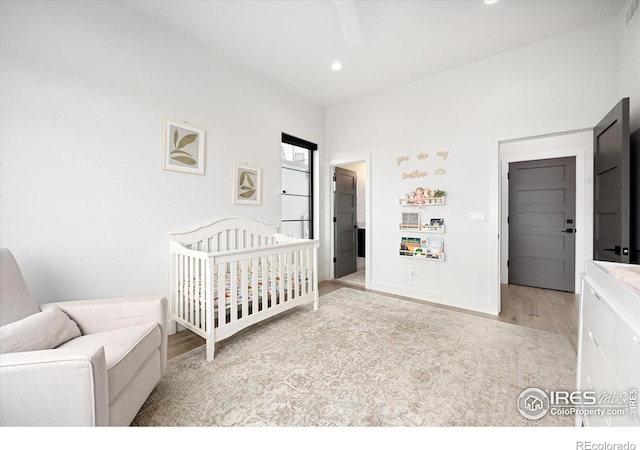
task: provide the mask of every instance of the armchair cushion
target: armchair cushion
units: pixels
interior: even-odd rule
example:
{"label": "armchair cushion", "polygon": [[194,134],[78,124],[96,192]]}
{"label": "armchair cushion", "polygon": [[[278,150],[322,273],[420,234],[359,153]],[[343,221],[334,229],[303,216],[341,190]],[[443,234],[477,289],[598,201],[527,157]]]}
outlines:
{"label": "armchair cushion", "polygon": [[[159,326],[154,322],[150,322],[114,330],[85,335],[69,341],[60,347],[66,349],[76,349],[89,348],[102,345],[104,348],[109,388],[109,402],[112,403],[125,389],[151,356],[155,353],[159,354],[159,345],[161,334]],[[157,360],[157,373],[161,372],[159,356]]]}
{"label": "armchair cushion", "polygon": [[142,323],[157,323],[161,333],[161,353],[162,369],[161,373],[165,373],[167,362],[167,331],[168,303],[166,298],[158,297],[138,297],[136,298],[120,298],[89,300],[81,300],[50,303],[42,305],[43,309],[52,306],[56,306],[66,313],[71,319],[77,323],[83,335],[88,335],[123,328]]}
{"label": "armchair cushion", "polygon": [[80,330],[75,322],[68,317],[63,311],[56,307],[51,306],[42,311],[28,316],[15,322],[0,327],[0,353],[10,353],[53,349],[66,342],[81,335]]}

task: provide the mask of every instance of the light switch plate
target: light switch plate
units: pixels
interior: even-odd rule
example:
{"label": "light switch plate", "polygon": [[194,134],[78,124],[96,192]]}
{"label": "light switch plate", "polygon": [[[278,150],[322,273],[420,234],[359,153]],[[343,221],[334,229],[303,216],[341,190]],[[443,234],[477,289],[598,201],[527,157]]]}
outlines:
{"label": "light switch plate", "polygon": [[486,222],[486,212],[471,212],[470,215],[470,221],[473,222]]}

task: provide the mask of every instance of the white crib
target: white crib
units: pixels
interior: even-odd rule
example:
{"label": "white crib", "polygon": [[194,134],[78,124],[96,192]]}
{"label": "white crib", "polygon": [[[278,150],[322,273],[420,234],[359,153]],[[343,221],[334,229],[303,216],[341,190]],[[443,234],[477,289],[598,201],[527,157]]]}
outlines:
{"label": "white crib", "polygon": [[217,221],[189,232],[170,233],[170,333],[175,333],[177,323],[206,339],[206,352],[208,361],[214,358],[215,343],[224,339],[245,328],[292,308],[313,302],[314,310],[318,310],[318,282],[317,261],[318,241],[293,238],[277,233],[277,228],[259,223],[245,218],[230,218]]}

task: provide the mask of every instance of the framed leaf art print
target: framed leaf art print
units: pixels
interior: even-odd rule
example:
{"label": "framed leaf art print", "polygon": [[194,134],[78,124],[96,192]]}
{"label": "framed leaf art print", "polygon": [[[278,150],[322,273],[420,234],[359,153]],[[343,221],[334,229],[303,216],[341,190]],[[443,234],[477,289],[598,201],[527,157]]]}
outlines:
{"label": "framed leaf art print", "polygon": [[163,118],[163,149],[162,168],[166,170],[170,170],[200,175],[204,175],[205,165],[205,130],[201,128],[183,121],[166,118]]}
{"label": "framed leaf art print", "polygon": [[233,163],[233,196],[232,200],[233,204],[248,205],[261,205],[261,169],[241,163]]}

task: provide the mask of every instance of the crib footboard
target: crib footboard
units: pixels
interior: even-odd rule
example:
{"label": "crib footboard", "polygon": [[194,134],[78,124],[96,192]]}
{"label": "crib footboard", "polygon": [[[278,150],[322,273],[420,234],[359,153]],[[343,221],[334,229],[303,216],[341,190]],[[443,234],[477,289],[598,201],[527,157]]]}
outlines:
{"label": "crib footboard", "polygon": [[214,326],[213,316],[212,289],[211,255],[207,253],[188,249],[175,242],[170,242],[170,249],[170,333],[175,333],[177,323],[198,335],[208,340],[212,334]]}
{"label": "crib footboard", "polygon": [[314,309],[318,309],[317,241],[309,240],[288,239],[284,241],[261,247],[210,253],[188,249],[175,242],[171,242],[171,318],[173,331],[177,322],[207,340],[207,359],[213,359],[216,342],[224,339],[249,326],[292,308],[313,302]]}

